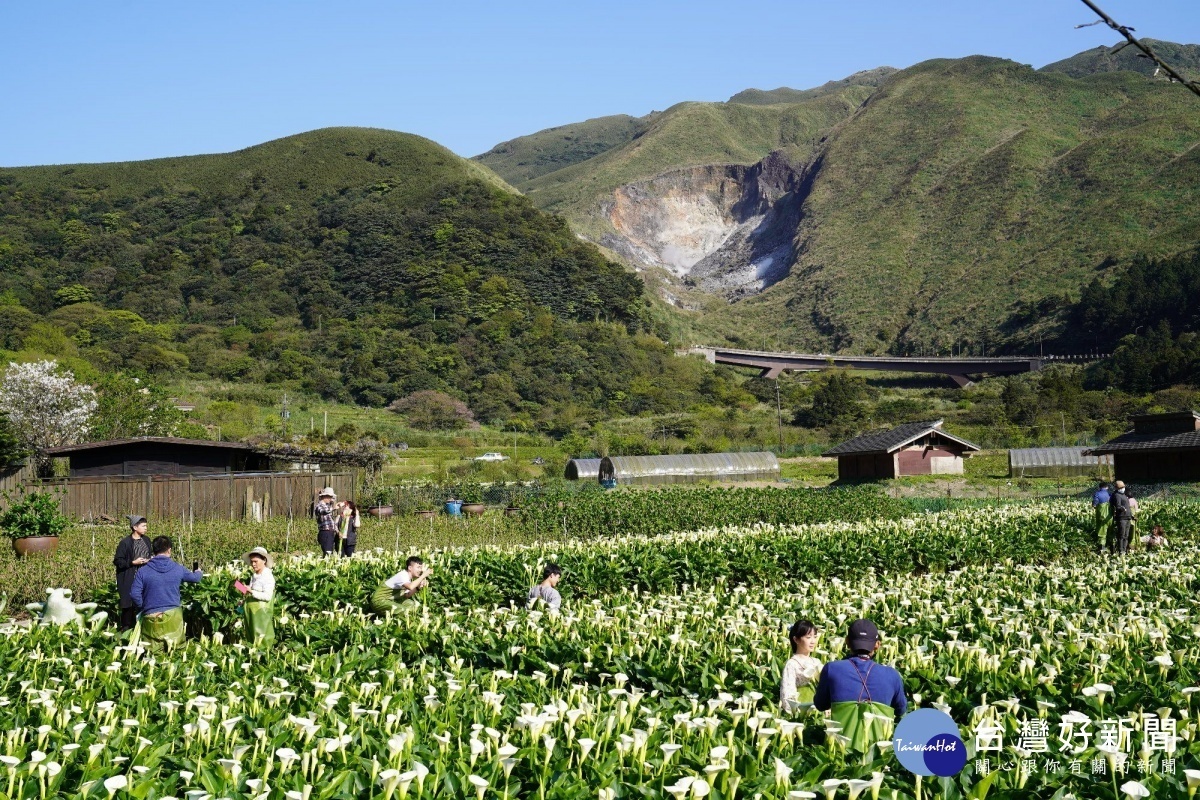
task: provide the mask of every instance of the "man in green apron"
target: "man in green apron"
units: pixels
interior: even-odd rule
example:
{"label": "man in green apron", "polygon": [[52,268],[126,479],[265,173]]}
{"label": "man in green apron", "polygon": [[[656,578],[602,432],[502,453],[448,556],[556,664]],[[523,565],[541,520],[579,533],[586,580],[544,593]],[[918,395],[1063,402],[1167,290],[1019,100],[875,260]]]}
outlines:
{"label": "man in green apron", "polygon": [[152,545],[153,557],[136,574],[131,591],[132,599],[142,611],[138,618],[139,637],[149,643],[162,645],[168,650],[184,641],[185,627],[181,606],[180,587],[182,582],[199,582],[203,576],[199,570],[190,571],[172,559],[172,543],[170,537],[160,536],[154,539]]}
{"label": "man in green apron", "polygon": [[841,727],[841,734],[849,739],[848,749],[864,754],[875,742],[889,740],[894,722],[907,711],[907,701],[902,678],[893,667],[876,663],[872,657],[880,641],[878,629],[871,620],[859,619],[850,624],[846,641],[847,657],[824,665],[819,678],[813,703],[817,709],[832,712],[832,717]]}

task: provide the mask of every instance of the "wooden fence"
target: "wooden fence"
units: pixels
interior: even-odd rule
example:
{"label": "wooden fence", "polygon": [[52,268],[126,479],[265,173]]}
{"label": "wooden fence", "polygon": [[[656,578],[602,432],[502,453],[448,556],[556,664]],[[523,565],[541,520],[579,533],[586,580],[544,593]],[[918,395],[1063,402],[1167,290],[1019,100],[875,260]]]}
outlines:
{"label": "wooden fence", "polygon": [[[218,475],[72,478],[24,480],[27,487],[62,491],[61,508],[67,516],[83,521],[100,520],[103,516],[117,521],[129,514],[141,514],[152,520],[161,519],[243,519],[257,512],[263,519],[290,515],[300,519],[309,513],[317,491],[326,486],[332,487],[340,499],[353,499],[356,477],[354,472],[334,473],[238,473]],[[0,487],[4,478],[0,473]]]}

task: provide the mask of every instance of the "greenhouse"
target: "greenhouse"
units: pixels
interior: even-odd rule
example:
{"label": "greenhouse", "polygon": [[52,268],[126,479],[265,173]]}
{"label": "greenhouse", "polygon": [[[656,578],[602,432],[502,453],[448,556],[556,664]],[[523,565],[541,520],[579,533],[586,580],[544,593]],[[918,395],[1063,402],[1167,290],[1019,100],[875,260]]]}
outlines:
{"label": "greenhouse", "polygon": [[1059,447],[1048,448],[1010,449],[1009,453],[1010,477],[1048,477],[1053,478],[1079,476],[1108,477],[1112,475],[1113,467],[1113,455],[1084,455],[1088,448]]}
{"label": "greenhouse", "polygon": [[706,481],[770,481],[779,479],[780,469],[776,455],[770,452],[701,454],[646,456],[614,456],[601,459],[599,467],[599,481],[605,485],[667,484]]}
{"label": "greenhouse", "polygon": [[602,459],[596,458],[576,458],[568,461],[565,468],[564,476],[566,480],[576,481],[577,480],[596,480],[598,476]]}

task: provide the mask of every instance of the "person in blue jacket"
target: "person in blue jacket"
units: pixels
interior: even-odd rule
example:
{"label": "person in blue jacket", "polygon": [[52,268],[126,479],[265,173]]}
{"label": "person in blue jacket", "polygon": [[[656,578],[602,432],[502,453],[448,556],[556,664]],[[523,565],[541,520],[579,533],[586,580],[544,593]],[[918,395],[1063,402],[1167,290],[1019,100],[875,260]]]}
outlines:
{"label": "person in blue jacket", "polygon": [[907,711],[907,702],[903,681],[898,671],[892,667],[876,663],[873,657],[880,641],[878,629],[870,619],[859,619],[850,624],[846,640],[847,658],[826,663],[820,672],[813,705],[823,711],[831,711],[831,717],[841,725],[841,734],[849,738],[849,748],[863,753],[876,742],[890,738],[889,723],[899,719]]}
{"label": "person in blue jacket", "polygon": [[203,576],[199,570],[190,571],[172,559],[172,543],[170,537],[158,536],[152,542],[153,557],[138,572],[134,579],[131,594],[135,604],[143,610],[139,616],[140,636],[150,641],[161,643],[168,648],[183,642],[185,630],[181,604],[180,587],[183,582],[199,583]]}

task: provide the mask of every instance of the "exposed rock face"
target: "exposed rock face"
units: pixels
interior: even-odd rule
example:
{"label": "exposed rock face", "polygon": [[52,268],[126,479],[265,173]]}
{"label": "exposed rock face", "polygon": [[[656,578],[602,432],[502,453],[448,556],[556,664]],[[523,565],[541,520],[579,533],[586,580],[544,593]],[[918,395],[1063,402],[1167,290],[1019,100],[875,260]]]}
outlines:
{"label": "exposed rock face", "polygon": [[801,213],[801,203],[796,191],[800,178],[781,154],[772,154],[754,166],[721,165],[680,169],[618,188],[601,210],[616,232],[603,237],[600,243],[643,267],[658,266],[707,291],[724,294],[732,298],[758,292],[785,277],[795,260],[792,242]]}

